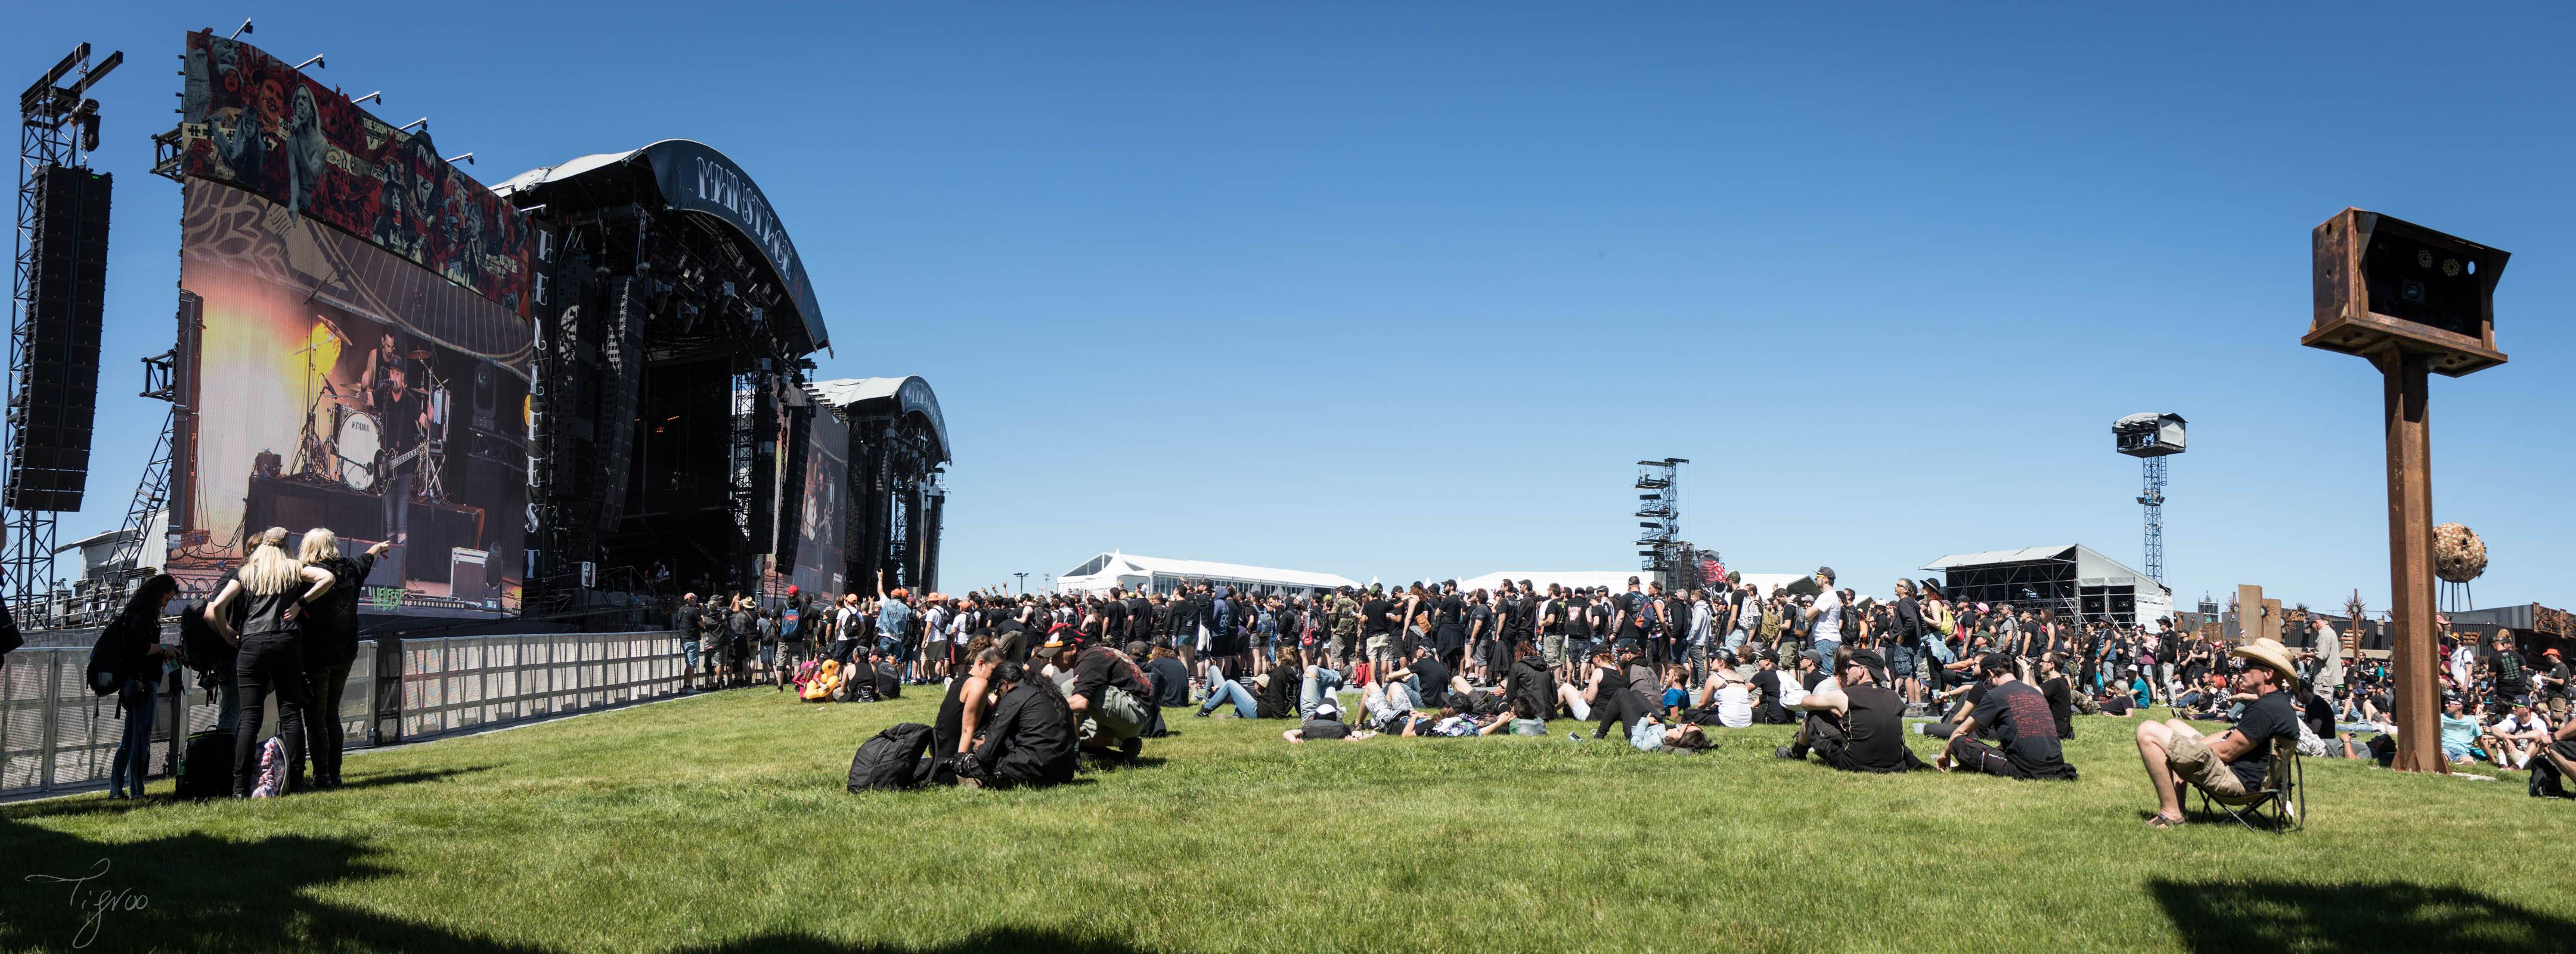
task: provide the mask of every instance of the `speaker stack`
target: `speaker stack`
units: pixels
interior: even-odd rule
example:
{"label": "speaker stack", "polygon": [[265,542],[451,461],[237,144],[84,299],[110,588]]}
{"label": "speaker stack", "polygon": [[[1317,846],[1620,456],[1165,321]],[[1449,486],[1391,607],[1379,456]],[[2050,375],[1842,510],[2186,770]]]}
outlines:
{"label": "speaker stack", "polygon": [[8,405],[11,423],[18,429],[9,454],[5,504],[13,508],[32,511],[78,511],[82,506],[93,434],[99,366],[112,176],[80,168],[56,165],[40,169],[35,198],[36,226],[28,251],[32,263],[26,349],[27,369]]}

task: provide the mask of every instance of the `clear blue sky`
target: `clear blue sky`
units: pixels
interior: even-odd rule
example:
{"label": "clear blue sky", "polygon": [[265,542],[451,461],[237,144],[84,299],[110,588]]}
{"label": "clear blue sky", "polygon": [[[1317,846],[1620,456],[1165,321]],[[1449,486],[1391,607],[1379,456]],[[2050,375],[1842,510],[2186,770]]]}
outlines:
{"label": "clear blue sky", "polygon": [[133,395],[138,357],[168,346],[179,191],[147,174],[150,134],[171,124],[181,32],[257,17],[256,43],[291,61],[326,52],[324,79],[354,94],[383,88],[389,120],[428,115],[443,152],[476,151],[485,182],[576,156],[687,136],[728,151],[761,182],[808,261],[837,343],[824,376],[922,374],[938,389],[956,444],[943,580],[953,589],[1066,569],[1103,548],[1410,579],[1508,570],[1632,567],[1633,460],[1685,456],[1685,534],[1751,572],[1798,572],[1829,562],[1866,592],[1943,553],[2075,541],[2138,562],[2137,462],[2111,453],[2109,421],[2136,410],[2186,414],[2194,448],[2173,464],[2167,560],[2181,602],[2251,581],[2293,602],[2388,601],[2378,376],[2361,360],[2297,347],[2310,312],[2307,230],[2347,204],[2394,214],[2515,252],[2497,301],[2506,367],[2433,385],[2436,517],[2476,527],[2494,554],[2479,603],[2576,601],[2570,441],[2572,88],[2564,7],[2347,4],[2126,16],[2040,5],[1768,11],[1700,5],[864,5],[781,12],[762,4],[116,4],[18,9],[0,47],[13,91],[80,38],[130,58],[100,89],[109,137],[98,163],[119,175],[102,430],[87,512],[63,520],[65,540],[117,521],[161,411]]}

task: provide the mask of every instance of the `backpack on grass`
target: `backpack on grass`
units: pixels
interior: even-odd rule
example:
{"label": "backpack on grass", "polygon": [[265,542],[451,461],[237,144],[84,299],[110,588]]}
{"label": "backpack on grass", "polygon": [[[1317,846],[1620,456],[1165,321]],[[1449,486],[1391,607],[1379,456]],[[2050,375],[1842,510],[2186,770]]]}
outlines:
{"label": "backpack on grass", "polygon": [[190,734],[186,740],[177,771],[177,797],[184,800],[201,800],[223,798],[231,793],[236,738],[233,732],[211,729]]}
{"label": "backpack on grass", "polygon": [[933,727],[918,723],[901,723],[885,729],[861,745],[855,754],[849,773],[846,788],[853,792],[871,789],[908,789],[921,784],[922,759],[933,741]]}

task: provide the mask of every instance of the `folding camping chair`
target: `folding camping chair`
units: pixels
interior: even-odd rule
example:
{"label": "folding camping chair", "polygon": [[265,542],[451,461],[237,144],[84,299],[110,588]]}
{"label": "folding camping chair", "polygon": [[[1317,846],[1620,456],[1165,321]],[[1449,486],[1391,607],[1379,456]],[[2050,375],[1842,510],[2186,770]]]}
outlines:
{"label": "folding camping chair", "polygon": [[2203,814],[2209,813],[2213,805],[2251,831],[2254,827],[2251,818],[2263,818],[2275,833],[2303,830],[2305,815],[2303,769],[2295,735],[2274,740],[2271,763],[2262,787],[2239,796],[2216,797],[2204,789],[2194,788],[2200,795]]}

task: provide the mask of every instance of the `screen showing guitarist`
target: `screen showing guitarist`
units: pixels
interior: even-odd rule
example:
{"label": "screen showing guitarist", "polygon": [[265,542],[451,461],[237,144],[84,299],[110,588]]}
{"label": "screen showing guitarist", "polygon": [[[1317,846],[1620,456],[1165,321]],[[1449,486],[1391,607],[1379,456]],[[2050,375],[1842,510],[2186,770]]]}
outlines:
{"label": "screen showing guitarist", "polygon": [[382,393],[378,407],[383,430],[385,451],[382,479],[386,539],[398,545],[407,541],[408,504],[413,495],[419,450],[429,424],[429,412],[424,393],[409,386],[408,362],[398,358],[390,363],[386,377],[388,386]]}

